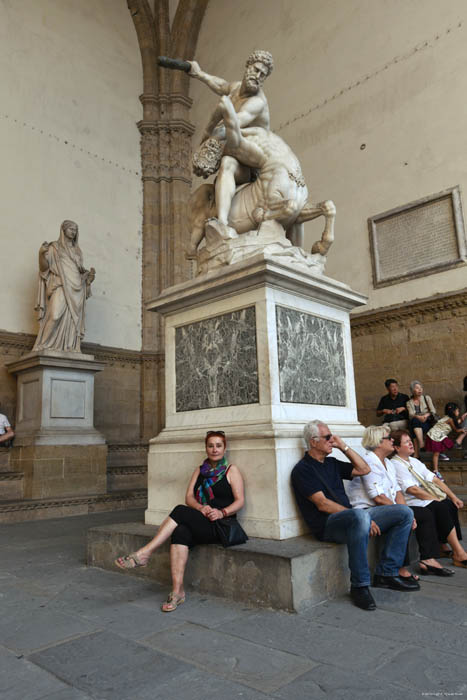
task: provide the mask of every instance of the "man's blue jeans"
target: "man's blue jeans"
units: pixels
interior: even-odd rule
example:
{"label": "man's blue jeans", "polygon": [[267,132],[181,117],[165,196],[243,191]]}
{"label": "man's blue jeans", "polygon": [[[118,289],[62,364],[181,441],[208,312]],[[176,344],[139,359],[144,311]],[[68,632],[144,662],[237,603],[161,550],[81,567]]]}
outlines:
{"label": "man's blue jeans", "polygon": [[411,531],[413,519],[413,512],[407,505],[396,505],[376,506],[365,509],[350,509],[329,515],[324,531],[323,540],[327,541],[348,544],[349,566],[351,573],[351,585],[355,587],[370,586],[370,574],[367,554],[370,526],[372,520],[378,525],[382,533],[386,533],[386,539],[379,563],[376,568],[376,574],[388,576],[398,576],[399,568],[403,566],[408,539]]}

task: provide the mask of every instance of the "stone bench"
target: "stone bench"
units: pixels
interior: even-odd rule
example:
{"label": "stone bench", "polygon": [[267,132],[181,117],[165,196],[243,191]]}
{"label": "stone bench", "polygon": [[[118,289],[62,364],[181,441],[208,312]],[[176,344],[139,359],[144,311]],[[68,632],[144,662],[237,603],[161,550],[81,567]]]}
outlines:
{"label": "stone bench", "polygon": [[[246,544],[226,549],[219,545],[201,545],[191,550],[185,577],[186,587],[204,594],[214,595],[256,606],[299,612],[307,607],[348,592],[349,588],[349,573],[346,546],[316,541],[310,534],[282,541],[252,538]],[[147,577],[170,588],[169,542],[160,548],[152,557],[148,566],[125,572],[115,566],[114,561],[117,557],[137,550],[149,541],[155,534],[158,527],[141,523],[124,523],[97,527],[88,530],[87,547],[87,561],[89,565],[120,572],[124,575],[135,575]],[[376,561],[376,542],[373,538],[370,542],[369,555],[370,563]]]}

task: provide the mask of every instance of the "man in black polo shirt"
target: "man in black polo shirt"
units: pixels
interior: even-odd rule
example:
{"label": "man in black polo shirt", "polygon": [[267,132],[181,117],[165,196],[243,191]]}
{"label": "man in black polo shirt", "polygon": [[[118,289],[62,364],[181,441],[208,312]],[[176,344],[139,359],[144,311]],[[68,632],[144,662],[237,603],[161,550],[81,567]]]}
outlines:
{"label": "man in black polo shirt", "polygon": [[[402,505],[378,506],[365,509],[352,509],[344,489],[343,480],[367,474],[371,471],[365,460],[347,445],[336,435],[332,435],[327,425],[315,419],[304,427],[304,437],[309,449],[292,471],[292,485],[299,508],[312,533],[321,540],[347,544],[351,577],[351,598],[358,607],[369,611],[376,608],[375,602],[369,590],[370,578],[367,555],[369,537],[390,531],[375,573],[374,585],[403,591],[418,590],[419,584],[399,577],[399,568],[403,566],[408,538],[412,527],[413,513],[409,507]],[[351,462],[345,462],[329,456],[334,447],[339,449]]]}
{"label": "man in black polo shirt", "polygon": [[397,380],[390,378],[385,381],[385,386],[388,393],[380,399],[376,412],[378,416],[383,416],[383,423],[389,424],[391,431],[406,429],[408,428],[408,412],[405,404],[409,401],[409,396],[399,392]]}

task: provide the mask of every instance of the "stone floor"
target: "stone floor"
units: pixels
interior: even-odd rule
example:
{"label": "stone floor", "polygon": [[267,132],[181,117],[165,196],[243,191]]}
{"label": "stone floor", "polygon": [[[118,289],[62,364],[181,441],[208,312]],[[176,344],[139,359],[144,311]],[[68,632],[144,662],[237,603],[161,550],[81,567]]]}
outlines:
{"label": "stone floor", "polygon": [[85,566],[85,533],[90,526],[142,518],[142,511],[130,511],[0,526],[2,561],[0,576],[0,699],[5,700],[84,700],[88,699],[153,700],[241,700],[338,698],[393,699],[428,696],[467,695],[467,571],[458,569],[452,579],[423,578],[421,592],[406,594],[374,589],[378,610],[363,613],[344,598],[319,605],[300,615],[256,609],[194,594],[174,614],[162,614],[158,608],[168,592],[153,582]]}

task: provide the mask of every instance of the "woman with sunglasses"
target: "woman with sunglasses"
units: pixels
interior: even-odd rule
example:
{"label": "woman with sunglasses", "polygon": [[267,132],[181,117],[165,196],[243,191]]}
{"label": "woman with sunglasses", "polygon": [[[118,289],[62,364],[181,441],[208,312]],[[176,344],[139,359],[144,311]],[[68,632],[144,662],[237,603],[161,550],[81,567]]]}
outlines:
{"label": "woman with sunglasses", "polygon": [[[451,576],[454,572],[442,566],[437,560],[440,555],[440,543],[444,545],[442,555],[453,557],[453,565],[467,569],[467,553],[460,543],[462,536],[457,511],[463,507],[463,501],[456,496],[453,491],[420,461],[414,457],[414,444],[408,431],[395,431],[392,435],[394,442],[395,455],[391,461],[395,469],[399,487],[403,492],[407,503],[412,509],[419,525],[416,533],[420,551],[420,573],[442,576]],[[447,541],[452,549],[445,547]]]}
{"label": "woman with sunglasses", "polygon": [[[388,423],[380,426],[370,426],[366,428],[362,438],[362,446],[367,451],[362,456],[372,471],[361,477],[354,478],[347,488],[347,494],[353,508],[368,508],[376,506],[406,505],[405,499],[401,491],[397,481],[395,469],[389,458],[394,452],[392,435]],[[399,569],[399,576],[405,581],[417,587],[418,576],[413,576],[407,568],[404,566]],[[417,527],[416,520],[414,519],[412,529]],[[408,552],[404,563],[409,564]]]}
{"label": "woman with sunglasses", "polygon": [[225,432],[218,430],[211,430],[206,434],[205,443],[207,457],[201,466],[196,468],[192,475],[186,492],[185,501],[186,505],[177,505],[160,526],[156,536],[146,545],[135,552],[116,559],[115,563],[119,568],[128,569],[146,566],[152,553],[171,537],[170,558],[172,582],[172,591],[161,607],[162,612],[171,612],[186,600],[183,581],[189,550],[197,544],[222,543],[214,521],[235,515],[244,506],[244,489],[242,476],[238,468],[233,464],[229,465],[225,457],[226,445]]}

